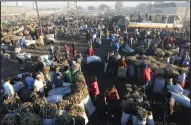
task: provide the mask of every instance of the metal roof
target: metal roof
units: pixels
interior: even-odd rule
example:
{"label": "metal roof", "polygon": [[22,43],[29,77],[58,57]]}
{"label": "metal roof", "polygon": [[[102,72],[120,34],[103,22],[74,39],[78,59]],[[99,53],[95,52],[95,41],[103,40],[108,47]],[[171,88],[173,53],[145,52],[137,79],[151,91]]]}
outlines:
{"label": "metal roof", "polygon": [[157,8],[158,8],[162,7],[160,8],[165,7],[189,7],[190,9],[190,3],[185,3],[187,2],[183,3],[173,2],[170,2],[168,3],[157,4],[153,6]]}

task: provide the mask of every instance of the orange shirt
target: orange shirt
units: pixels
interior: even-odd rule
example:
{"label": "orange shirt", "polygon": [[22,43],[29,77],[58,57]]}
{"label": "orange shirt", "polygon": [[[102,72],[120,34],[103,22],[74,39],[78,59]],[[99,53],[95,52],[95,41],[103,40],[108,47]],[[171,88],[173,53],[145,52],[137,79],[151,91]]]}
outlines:
{"label": "orange shirt", "polygon": [[122,61],[119,66],[121,66],[126,67],[127,65],[128,64],[124,61]]}

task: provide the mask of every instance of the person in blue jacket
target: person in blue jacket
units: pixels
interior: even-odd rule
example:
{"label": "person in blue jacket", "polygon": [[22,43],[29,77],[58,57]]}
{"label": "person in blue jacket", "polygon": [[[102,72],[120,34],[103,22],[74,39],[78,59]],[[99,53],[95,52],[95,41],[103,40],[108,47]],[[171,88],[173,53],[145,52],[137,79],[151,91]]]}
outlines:
{"label": "person in blue jacket", "polygon": [[116,41],[115,41],[113,46],[116,54],[117,52],[118,54],[119,47],[120,47],[118,42]]}
{"label": "person in blue jacket", "polygon": [[21,49],[25,48],[24,47],[25,40],[24,36],[22,36],[19,41]]}

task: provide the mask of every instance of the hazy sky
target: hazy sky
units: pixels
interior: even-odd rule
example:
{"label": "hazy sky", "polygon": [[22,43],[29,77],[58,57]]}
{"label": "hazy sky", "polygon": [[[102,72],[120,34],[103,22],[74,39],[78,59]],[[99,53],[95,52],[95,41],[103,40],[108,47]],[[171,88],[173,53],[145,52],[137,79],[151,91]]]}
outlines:
{"label": "hazy sky", "polygon": [[[39,8],[43,7],[44,8],[62,8],[67,6],[67,2],[54,2],[48,1],[50,2],[38,2],[38,4]],[[112,7],[113,9],[115,5],[115,2],[113,1],[102,2],[102,1],[91,2],[87,1],[89,2],[85,1],[87,2],[83,1],[85,2],[78,2],[78,5],[83,7],[87,8],[87,6],[99,6],[101,4],[106,4]],[[131,6],[135,6],[139,3],[141,2],[136,1],[134,2],[123,2],[124,6],[130,7]],[[33,7],[32,2],[21,2],[22,5],[28,7],[26,8],[31,8]],[[16,2],[8,2],[5,4],[10,5],[16,5]]]}
{"label": "hazy sky", "polygon": [[[44,2],[40,1],[42,2],[38,2],[38,7],[41,8],[62,8],[67,7],[67,2],[52,2],[50,1]],[[98,6],[102,4],[106,4],[113,8],[114,8],[116,2],[114,1],[104,1],[106,2],[98,1],[94,2],[86,1],[87,2],[83,1],[85,2],[78,2],[78,5],[83,7],[86,8],[88,7],[86,6]],[[146,2],[147,1],[136,0],[138,1],[131,2],[127,2],[123,1],[124,6],[127,7],[133,7],[139,4],[140,3],[148,3],[148,1]],[[26,7],[29,8],[33,8],[33,3],[35,2],[28,1],[30,2],[23,1],[18,3],[21,3],[21,5]],[[7,5],[11,5],[15,6],[16,4],[16,2],[6,2]],[[149,0],[152,1],[149,3],[157,2],[155,1]],[[174,2],[172,1],[167,1],[170,2]],[[181,1],[177,1],[175,2],[179,2]],[[2,2],[1,4],[3,4]]]}

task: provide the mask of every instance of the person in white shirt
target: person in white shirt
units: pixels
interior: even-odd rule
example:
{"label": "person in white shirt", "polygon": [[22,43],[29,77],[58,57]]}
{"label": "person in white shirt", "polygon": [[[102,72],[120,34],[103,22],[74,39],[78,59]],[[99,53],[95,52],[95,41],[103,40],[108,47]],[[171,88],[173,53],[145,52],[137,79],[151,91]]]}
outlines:
{"label": "person in white shirt", "polygon": [[36,92],[40,92],[40,93],[44,92],[44,86],[41,75],[37,75],[35,80],[34,83],[34,89]]}
{"label": "person in white shirt", "polygon": [[15,94],[13,86],[10,84],[11,78],[9,77],[5,79],[5,83],[3,84],[4,92],[6,96],[11,97]]}

